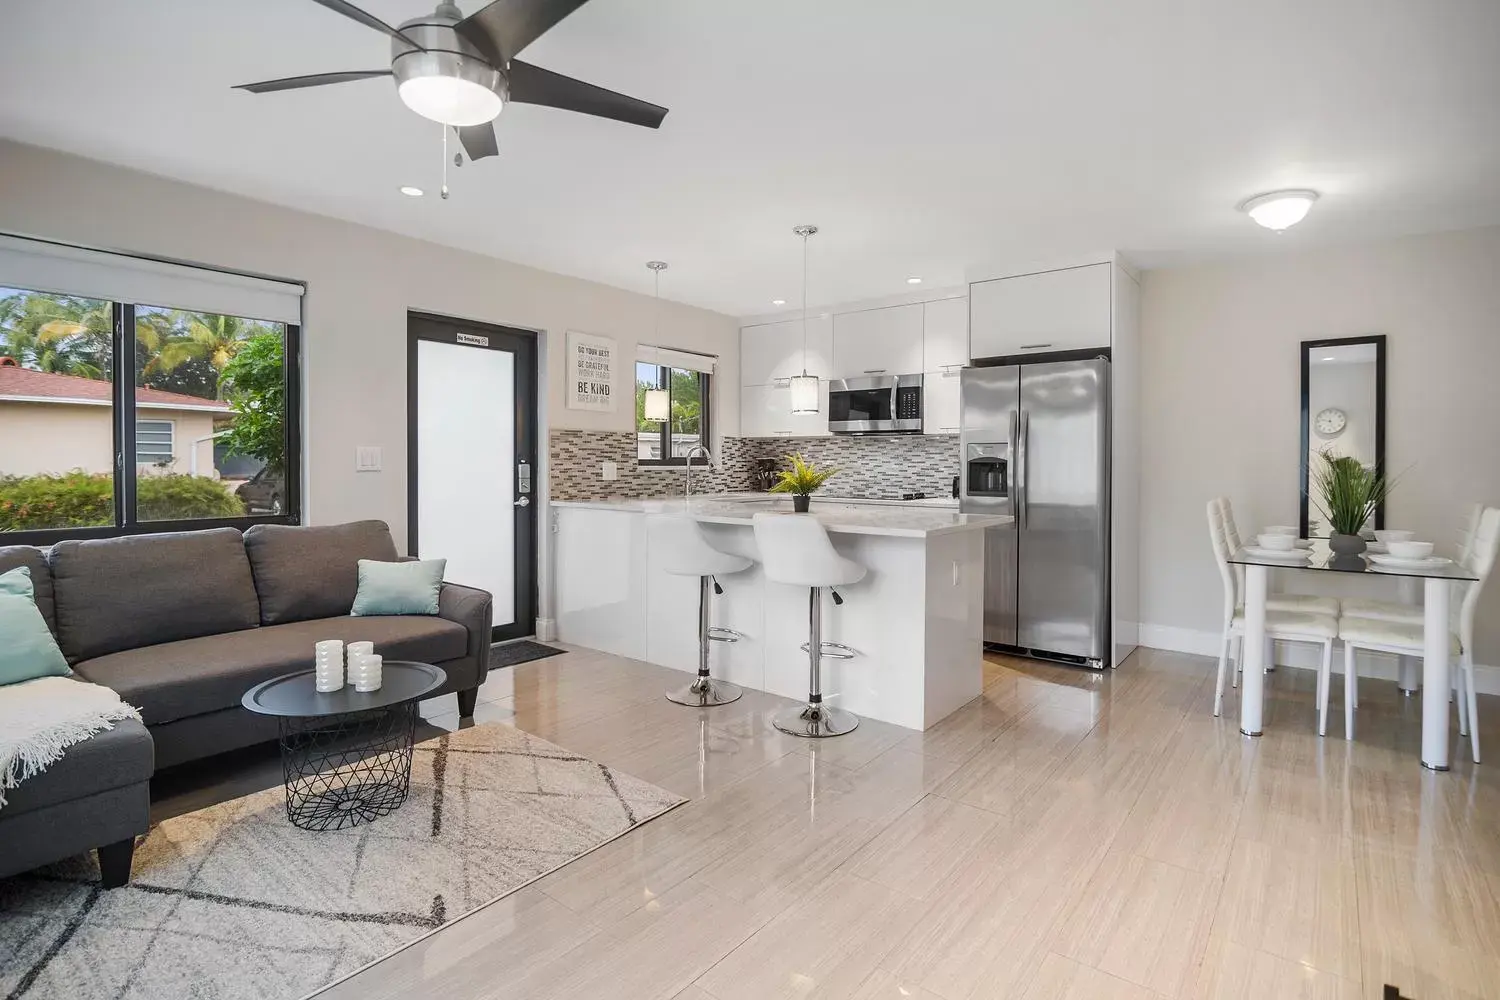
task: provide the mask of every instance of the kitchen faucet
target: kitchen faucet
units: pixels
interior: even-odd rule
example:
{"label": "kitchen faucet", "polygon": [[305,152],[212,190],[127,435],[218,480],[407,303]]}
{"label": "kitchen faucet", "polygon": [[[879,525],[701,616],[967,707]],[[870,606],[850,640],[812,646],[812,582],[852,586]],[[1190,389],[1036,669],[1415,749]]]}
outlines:
{"label": "kitchen faucet", "polygon": [[714,458],[710,450],[700,443],[690,448],[686,455],[685,502],[691,499],[691,471],[693,458],[700,453],[707,459],[706,464],[712,468],[714,462]]}

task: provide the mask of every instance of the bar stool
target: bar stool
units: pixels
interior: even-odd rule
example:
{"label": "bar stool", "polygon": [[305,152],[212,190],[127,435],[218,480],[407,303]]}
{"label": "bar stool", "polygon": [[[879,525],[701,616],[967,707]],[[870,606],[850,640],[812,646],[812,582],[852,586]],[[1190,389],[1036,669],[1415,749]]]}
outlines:
{"label": "bar stool", "polygon": [[754,516],[753,529],[767,579],[779,583],[810,588],[809,611],[809,642],[800,647],[809,654],[809,694],[806,706],[783,710],[772,719],[776,729],[793,736],[819,738],[842,735],[855,729],[860,721],[853,713],[822,704],[821,663],[823,657],[846,659],[858,654],[846,645],[821,640],[822,596],[825,589],[829,590],[836,605],[844,602],[834,587],[856,583],[866,575],[866,567],[838,555],[822,525],[812,515],[763,513]]}
{"label": "bar stool", "polygon": [[731,703],[741,697],[743,689],[732,683],[712,678],[709,671],[711,641],[734,642],[743,637],[738,631],[710,625],[712,594],[723,592],[715,577],[740,572],[754,564],[752,559],[716,550],[705,538],[698,522],[688,517],[672,515],[656,515],[651,518],[649,541],[660,554],[663,572],[674,575],[699,577],[700,583],[698,624],[699,664],[697,678],[688,685],[668,691],[665,696],[672,702],[693,707],[709,707]]}

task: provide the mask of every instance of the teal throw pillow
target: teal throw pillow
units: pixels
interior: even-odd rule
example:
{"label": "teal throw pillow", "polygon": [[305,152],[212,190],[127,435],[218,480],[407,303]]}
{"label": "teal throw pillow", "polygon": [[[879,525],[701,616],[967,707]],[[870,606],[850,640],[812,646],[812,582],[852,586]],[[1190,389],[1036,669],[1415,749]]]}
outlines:
{"label": "teal throw pillow", "polygon": [[0,686],[47,676],[66,676],[71,671],[35,602],[33,585],[29,568],[21,566],[0,574]]}
{"label": "teal throw pillow", "polygon": [[446,559],[389,562],[361,559],[358,563],[358,587],[351,614],[355,616],[390,615],[437,615],[439,606],[439,596],[446,565]]}

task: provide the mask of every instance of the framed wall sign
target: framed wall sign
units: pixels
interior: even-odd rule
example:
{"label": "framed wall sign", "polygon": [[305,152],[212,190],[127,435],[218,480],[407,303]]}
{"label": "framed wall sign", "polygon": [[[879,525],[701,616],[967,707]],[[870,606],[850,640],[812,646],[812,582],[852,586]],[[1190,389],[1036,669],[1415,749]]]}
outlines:
{"label": "framed wall sign", "polygon": [[567,407],[574,409],[613,413],[616,408],[614,392],[617,345],[615,339],[576,331],[568,331],[566,343],[568,380]]}

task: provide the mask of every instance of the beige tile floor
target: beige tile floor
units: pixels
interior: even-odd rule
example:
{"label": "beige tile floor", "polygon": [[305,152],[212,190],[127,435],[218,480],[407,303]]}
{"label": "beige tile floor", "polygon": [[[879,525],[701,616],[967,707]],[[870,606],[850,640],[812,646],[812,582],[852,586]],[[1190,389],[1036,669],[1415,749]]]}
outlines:
{"label": "beige tile floor", "polygon": [[[850,736],[814,743],[779,735],[767,721],[782,700],[751,692],[734,705],[698,711],[667,703],[660,693],[682,675],[636,661],[580,649],[494,675],[476,717],[520,728],[693,798],[683,807],[331,988],[323,998],[768,1000],[776,997],[863,1000],[1160,1000],[1164,998],[1379,998],[1386,982],[1417,1000],[1500,998],[1500,762],[1477,767],[1456,747],[1454,771],[1436,775],[1417,766],[1421,706],[1385,682],[1364,682],[1357,742],[1315,736],[1311,673],[1281,669],[1269,678],[1265,737],[1254,741],[1238,735],[1232,697],[1222,719],[1213,719],[1211,661],[1143,649],[1111,676],[998,658],[987,663],[985,694],[925,734],[867,720]],[[1483,733],[1500,755],[1500,699],[1482,697]],[[438,727],[458,726],[451,699],[437,700],[423,712]]]}

